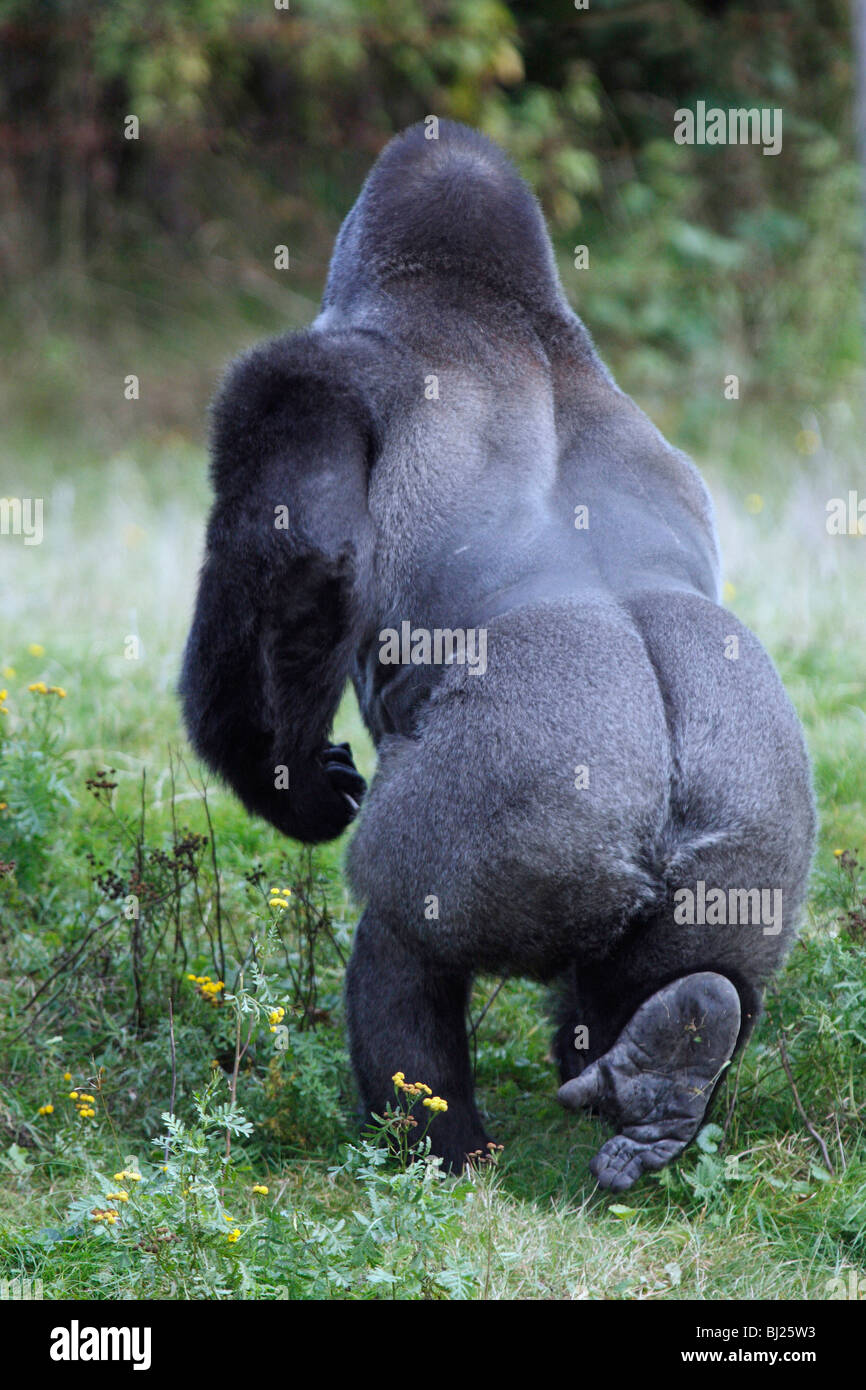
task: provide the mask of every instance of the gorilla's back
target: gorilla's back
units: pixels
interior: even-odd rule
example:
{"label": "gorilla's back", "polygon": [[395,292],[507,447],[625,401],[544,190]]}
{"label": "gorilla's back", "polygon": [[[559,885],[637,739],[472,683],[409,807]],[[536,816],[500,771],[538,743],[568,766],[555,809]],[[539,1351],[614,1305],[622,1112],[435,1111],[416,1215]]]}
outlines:
{"label": "gorilla's back", "polygon": [[[181,686],[193,745],[255,811],[288,835],[313,842],[336,838],[362,808],[349,852],[349,876],[365,907],[346,980],[354,1067],[367,1109],[384,1114],[398,1066],[448,1099],[432,1130],[434,1150],[458,1168],[487,1141],[474,1101],[464,1018],[473,972],[563,976],[566,1003],[555,1047],[569,1102],[606,1104],[620,1130],[594,1160],[600,1181],[619,1190],[669,1160],[696,1133],[721,1070],[754,1025],[764,984],[786,954],[806,890],[815,823],[808,762],[797,717],[762,646],[718,601],[718,557],[711,505],[698,473],[615,385],[562,292],[537,202],[498,149],[473,131],[441,121],[438,131],[416,126],[386,147],[340,232],[320,315],[311,329],[255,348],[233,365],[214,407],[211,455],[215,498]],[[331,725],[350,675],[380,755],[368,793],[347,746],[330,743]],[[705,889],[750,911],[693,925],[676,916],[677,896]],[[588,1033],[590,1054],[575,1056],[573,1025]],[[770,921],[752,914],[767,893],[775,906]]]}
{"label": "gorilla's back", "polygon": [[[752,882],[745,846],[760,837],[764,878],[784,885],[793,915],[804,893],[813,818],[808,768],[797,719],[758,641],[718,605],[719,559],[711,502],[698,472],[614,383],[561,291],[544,222],[534,199],[496,148],[465,128],[441,123],[436,142],[417,126],[387,147],[340,234],[317,331],[354,330],[389,353],[390,402],[367,488],[373,555],[365,596],[366,628],[358,645],[355,680],[363,713],[380,746],[380,768],[351,852],[354,886],[387,917],[422,896],[425,875],[441,885],[444,907],[435,929],[440,943],[471,921],[472,950],[496,969],[509,962],[540,973],[602,934],[606,949],[626,924],[660,911],[672,876],[700,867],[719,881]],[[410,632],[483,628],[488,642],[485,672],[421,661],[382,662],[382,639],[408,625]],[[736,959],[743,943],[730,931],[718,945],[717,959]],[[572,769],[587,768],[593,792],[576,796]],[[794,856],[787,841],[792,805],[801,823]],[[736,662],[725,656],[732,635],[739,645]]]}

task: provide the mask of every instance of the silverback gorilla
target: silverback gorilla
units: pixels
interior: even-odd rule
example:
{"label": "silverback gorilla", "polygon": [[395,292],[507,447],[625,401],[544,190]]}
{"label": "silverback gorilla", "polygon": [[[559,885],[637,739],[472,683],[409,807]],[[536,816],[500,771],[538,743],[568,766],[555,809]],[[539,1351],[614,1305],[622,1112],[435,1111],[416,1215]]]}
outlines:
{"label": "silverback gorilla", "polygon": [[212,409],[213,506],[180,689],[194,749],[233,787],[247,808],[294,838],[317,843],[341,834],[366,792],[347,745],[330,745],[329,728],[349,677],[378,750],[378,768],[349,850],[350,883],[365,905],[346,979],[352,1060],[365,1107],[383,1112],[396,1069],[423,1080],[449,1103],[431,1129],[434,1150],[455,1170],[488,1142],[475,1102],[464,1015],[474,972],[559,981],[563,1012],[554,1043],[564,1106],[597,1110],[615,1129],[590,1166],[599,1183],[618,1192],[677,1156],[698,1131],[719,1075],[753,1028],[765,984],[789,949],[807,885],[815,829],[811,779],[799,723],[769,659],[753,635],[719,605],[719,560],[711,503],[698,473],[615,384],[559,285],[550,242],[537,202],[500,150],[475,131],[446,121],[414,126],[388,144],[339,232],[320,314],[310,328],[258,346],[233,363]]}

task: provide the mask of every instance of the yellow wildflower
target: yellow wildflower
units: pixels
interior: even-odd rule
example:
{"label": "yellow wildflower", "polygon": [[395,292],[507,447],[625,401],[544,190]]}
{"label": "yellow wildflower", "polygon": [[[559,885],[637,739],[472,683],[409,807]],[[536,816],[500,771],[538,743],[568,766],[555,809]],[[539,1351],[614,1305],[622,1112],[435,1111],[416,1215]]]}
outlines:
{"label": "yellow wildflower", "polygon": [[45,647],[38,643],[31,643],[27,649],[29,654],[34,657],[42,657],[45,653]]}
{"label": "yellow wildflower", "polygon": [[227,1234],[227,1239],[229,1243],[236,1243],[239,1238],[241,1233],[239,1228],[236,1228]]}
{"label": "yellow wildflower", "polygon": [[54,1108],[53,1104],[49,1103],[38,1108],[38,1114],[43,1115],[49,1115],[54,1112]]}
{"label": "yellow wildflower", "polygon": [[268,1195],[269,1191],[268,1186],[260,1184],[252,1186],[252,1192],[261,1195]]}
{"label": "yellow wildflower", "polygon": [[2,674],[5,679],[14,679],[17,675],[17,671],[14,667],[6,665],[2,669]]}
{"label": "yellow wildflower", "polygon": [[62,1079],[66,1082],[70,1082],[72,1079],[72,1074],[69,1072],[65,1072]]}
{"label": "yellow wildflower", "polygon": [[440,1097],[436,1096],[432,1096],[424,1099],[423,1104],[435,1113],[443,1112],[447,1111],[448,1107],[447,1101]]}

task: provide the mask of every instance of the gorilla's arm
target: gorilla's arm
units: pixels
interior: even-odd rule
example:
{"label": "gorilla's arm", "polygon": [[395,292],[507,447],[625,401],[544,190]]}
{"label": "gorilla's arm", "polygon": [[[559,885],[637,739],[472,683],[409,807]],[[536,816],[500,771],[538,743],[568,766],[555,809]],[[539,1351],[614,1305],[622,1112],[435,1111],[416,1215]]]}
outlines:
{"label": "gorilla's arm", "polygon": [[199,755],[232,786],[246,806],[294,838],[314,842],[336,837],[352,819],[365,788],[346,747],[330,748],[326,738],[348,676],[357,639],[358,595],[368,551],[366,493],[372,430],[363,401],[344,376],[345,362],[316,334],[304,334],[258,348],[233,366],[214,406],[211,451],[215,494],[194,618],[185,653],[180,687],[189,737]]}

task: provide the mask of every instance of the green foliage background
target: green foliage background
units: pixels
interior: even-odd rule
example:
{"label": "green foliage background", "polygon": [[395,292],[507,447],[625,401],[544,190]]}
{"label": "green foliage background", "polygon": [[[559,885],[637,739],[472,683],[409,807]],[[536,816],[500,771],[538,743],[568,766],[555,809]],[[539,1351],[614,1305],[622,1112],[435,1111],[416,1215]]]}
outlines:
{"label": "green foliage background", "polygon": [[[596,0],[583,12],[563,0],[505,4],[498,0],[296,0],[289,11],[241,0],[96,0],[4,0],[0,3],[1,275],[7,334],[18,346],[4,390],[16,413],[88,432],[97,416],[112,434],[134,426],[102,364],[120,350],[150,366],[148,425],[198,434],[216,366],[237,346],[239,315],[249,337],[307,319],[319,292],[333,235],[374,156],[393,132],[431,112],[476,124],[505,145],[540,196],[561,252],[564,282],[615,366],[628,363],[629,387],[663,410],[659,423],[693,443],[706,427],[706,409],[718,408],[720,370],[739,372],[753,399],[771,400],[782,414],[812,405],[854,381],[860,356],[857,294],[860,223],[851,116],[853,89],[849,6],[839,0],[788,0],[784,3]],[[764,158],[756,147],[679,147],[672,142],[674,111],[701,98],[711,105],[782,107],[784,151]],[[289,245],[290,273],[272,268],[274,245]],[[574,270],[572,247],[590,246],[590,272]],[[139,117],[140,139],[124,140],[124,117]],[[90,380],[81,391],[82,352]]]}
{"label": "green foliage background", "polygon": [[[0,1278],[43,1278],[47,1297],[827,1298],[830,1279],[866,1272],[866,917],[864,537],[827,535],[826,500],[866,492],[862,444],[861,209],[853,135],[850,8],[837,0],[592,0],[584,12],[565,0],[293,0],[289,11],[241,0],[0,0],[0,495],[46,499],[44,544],[0,543],[0,942]],[[803,719],[814,764],[823,831],[805,928],[754,1041],[698,1142],[677,1165],[613,1203],[586,1171],[603,1135],[597,1119],[566,1117],[556,1105],[543,990],[527,982],[478,981],[472,1005],[480,1102],[505,1150],[501,1166],[453,1185],[425,1165],[394,1171],[373,1143],[358,1139],[342,1018],[342,976],[356,914],[340,873],[341,844],[304,856],[212,784],[203,802],[200,771],[185,749],[174,687],[192,600],[207,502],[204,445],[206,406],[225,362],[248,343],[314,318],[334,235],[373,159],[393,132],[431,113],[469,121],[502,142],[538,192],[554,236],[564,286],[620,380],[672,440],[695,454],[716,498],[727,570],[726,600],[768,645]],[[674,111],[707,104],[783,108],[784,150],[674,145]],[[369,774],[375,759],[348,697],[335,724]],[[140,1173],[114,1224],[90,1219],[118,1186],[114,1169]],[[283,1001],[289,1046],[277,1055],[266,1010]],[[234,1001],[206,999],[189,975],[220,976]],[[292,885],[292,910],[275,921],[266,888]],[[69,1086],[94,1092],[96,1117],[82,1117]],[[131,921],[119,909],[130,891],[144,896],[146,912]],[[724,399],[724,376],[740,376],[740,400]],[[123,399],[127,373],[141,379],[140,400]],[[27,689],[39,681],[64,687],[65,699]],[[141,659],[124,659],[128,633],[141,639]],[[274,269],[274,247],[289,247],[290,270]],[[127,116],[139,118],[139,139],[123,139]],[[589,269],[574,268],[577,245],[589,247]]]}

